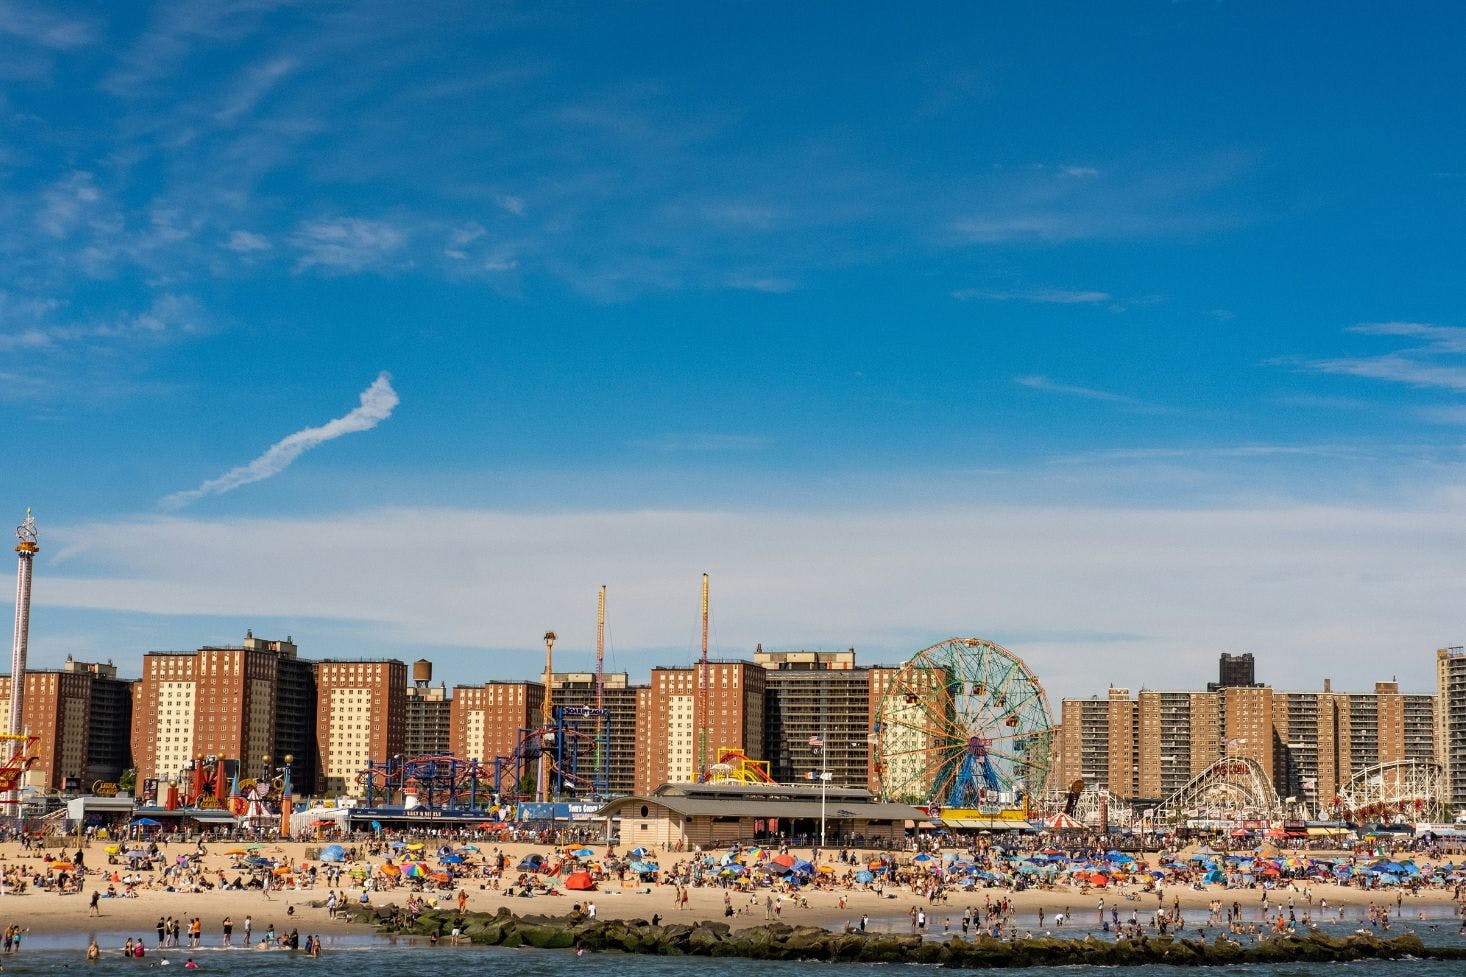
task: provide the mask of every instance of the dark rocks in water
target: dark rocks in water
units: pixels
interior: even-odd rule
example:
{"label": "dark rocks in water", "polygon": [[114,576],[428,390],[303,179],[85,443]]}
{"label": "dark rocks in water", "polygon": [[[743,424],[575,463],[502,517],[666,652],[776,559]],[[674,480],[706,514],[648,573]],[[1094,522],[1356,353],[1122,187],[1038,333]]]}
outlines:
{"label": "dark rocks in water", "polygon": [[838,933],[815,927],[777,922],[735,930],[722,921],[652,925],[643,920],[588,919],[582,915],[556,917],[540,915],[517,917],[504,907],[492,914],[431,910],[412,915],[394,906],[360,907],[349,914],[355,921],[371,923],[384,933],[441,938],[455,930],[473,944],[546,949],[583,948],[590,951],[667,956],[739,957],[748,959],[939,964],[947,968],[986,969],[1080,965],[1119,967],[1153,964],[1194,967],[1263,963],[1332,962],[1410,957],[1424,959],[1466,959],[1466,947],[1426,947],[1416,934],[1385,938],[1369,934],[1334,937],[1319,933],[1271,938],[1255,944],[1242,944],[1222,936],[1211,942],[1155,936],[1113,942],[1096,939],[1027,938],[1004,941],[985,936],[970,940],[926,941],[914,934]]}

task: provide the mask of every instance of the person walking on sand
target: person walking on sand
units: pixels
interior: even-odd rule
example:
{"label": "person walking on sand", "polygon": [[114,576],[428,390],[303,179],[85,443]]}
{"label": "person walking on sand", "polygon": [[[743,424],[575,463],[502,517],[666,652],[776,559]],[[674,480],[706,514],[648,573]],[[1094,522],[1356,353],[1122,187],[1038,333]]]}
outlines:
{"label": "person walking on sand", "polygon": [[100,910],[99,906],[100,896],[100,890],[93,890],[89,903],[89,915],[100,916]]}

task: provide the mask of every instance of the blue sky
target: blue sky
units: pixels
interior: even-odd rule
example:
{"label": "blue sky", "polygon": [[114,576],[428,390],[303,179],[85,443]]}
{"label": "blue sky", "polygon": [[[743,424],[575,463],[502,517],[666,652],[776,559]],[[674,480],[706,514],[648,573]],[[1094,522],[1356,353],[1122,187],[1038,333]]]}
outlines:
{"label": "blue sky", "polygon": [[1462,639],[1466,334],[1461,263],[1466,184],[1459,13],[1267,9],[1219,3],[945,5],[431,4],[45,4],[0,0],[0,395],[7,504],[40,520],[31,661],[108,657],[133,670],[143,651],[293,634],[307,655],[432,657],[449,683],[536,673],[547,627],[561,634],[560,663],[589,668],[597,586],[610,587],[610,667],[634,673],[695,654],[699,574],[713,574],[713,650],[855,646],[863,661],[894,661],[954,633],[998,639],[1028,659],[1055,697],[1132,686],[1191,687],[1211,677],[1218,651],[1253,651],[1264,679],[1289,687],[1431,684],[1433,648]]}

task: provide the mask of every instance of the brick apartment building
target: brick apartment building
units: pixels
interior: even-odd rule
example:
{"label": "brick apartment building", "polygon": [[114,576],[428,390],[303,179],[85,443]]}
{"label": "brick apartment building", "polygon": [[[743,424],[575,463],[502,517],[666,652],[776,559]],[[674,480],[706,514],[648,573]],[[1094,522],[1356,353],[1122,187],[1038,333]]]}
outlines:
{"label": "brick apartment building", "polygon": [[404,753],[406,738],[407,665],[401,660],[320,660],[314,666],[317,697],[316,715],[317,781],[327,793],[356,793],[369,763]]}

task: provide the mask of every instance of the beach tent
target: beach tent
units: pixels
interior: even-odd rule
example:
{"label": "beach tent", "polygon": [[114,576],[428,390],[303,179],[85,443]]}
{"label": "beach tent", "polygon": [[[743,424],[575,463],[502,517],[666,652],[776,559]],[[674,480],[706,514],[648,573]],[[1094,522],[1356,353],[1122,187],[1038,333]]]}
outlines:
{"label": "beach tent", "polygon": [[573,872],[565,879],[565,886],[566,890],[588,891],[595,889],[595,883],[588,872]]}
{"label": "beach tent", "polygon": [[319,855],[319,859],[323,862],[343,862],[345,859],[345,852],[343,846],[336,844],[326,846],[322,849]]}

